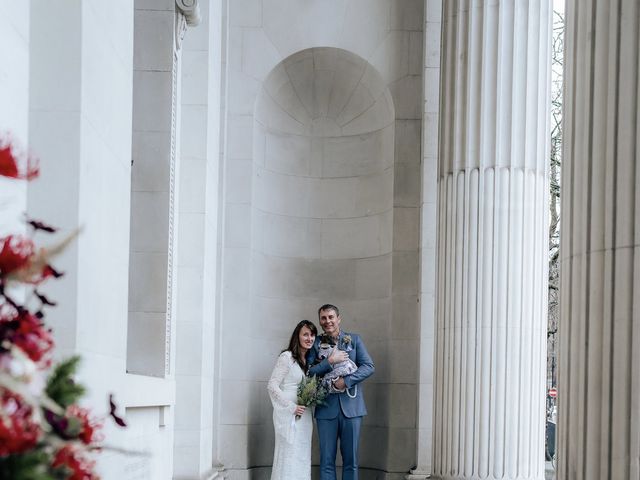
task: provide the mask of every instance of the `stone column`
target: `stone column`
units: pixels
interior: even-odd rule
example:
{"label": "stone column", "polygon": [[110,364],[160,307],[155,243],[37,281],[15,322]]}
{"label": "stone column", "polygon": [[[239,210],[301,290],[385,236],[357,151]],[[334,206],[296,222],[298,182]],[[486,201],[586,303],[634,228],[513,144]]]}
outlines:
{"label": "stone column", "polygon": [[550,55],[551,6],[548,0],[448,1],[443,3],[443,20],[439,161],[438,269],[436,283],[436,345],[433,476],[444,479],[544,479],[544,410],[547,273],[547,160],[549,147]]}
{"label": "stone column", "polygon": [[640,7],[636,0],[620,0],[608,2],[575,0],[567,2],[566,17],[564,149],[562,196],[561,291],[559,398],[559,479],[640,479],[640,170],[638,166],[639,88]]}

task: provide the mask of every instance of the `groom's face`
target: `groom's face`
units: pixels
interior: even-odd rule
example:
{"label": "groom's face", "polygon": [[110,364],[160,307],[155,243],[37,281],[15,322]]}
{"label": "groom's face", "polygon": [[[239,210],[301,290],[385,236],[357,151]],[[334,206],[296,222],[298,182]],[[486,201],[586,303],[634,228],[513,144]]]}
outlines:
{"label": "groom's face", "polygon": [[340,326],[341,318],[332,308],[327,310],[321,310],[319,314],[319,322],[324,332],[330,336],[334,337],[338,335],[340,331]]}

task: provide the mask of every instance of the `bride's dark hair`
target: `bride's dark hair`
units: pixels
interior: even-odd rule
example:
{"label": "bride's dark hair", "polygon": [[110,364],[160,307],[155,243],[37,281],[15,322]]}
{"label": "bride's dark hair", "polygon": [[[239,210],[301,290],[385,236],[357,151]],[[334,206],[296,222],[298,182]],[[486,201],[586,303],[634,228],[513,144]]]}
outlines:
{"label": "bride's dark hair", "polygon": [[303,320],[298,323],[293,332],[288,346],[284,351],[290,351],[293,357],[305,373],[307,369],[304,358],[301,357],[299,335],[302,328],[306,326],[310,329],[314,336],[317,336],[317,328],[311,321],[307,320]]}

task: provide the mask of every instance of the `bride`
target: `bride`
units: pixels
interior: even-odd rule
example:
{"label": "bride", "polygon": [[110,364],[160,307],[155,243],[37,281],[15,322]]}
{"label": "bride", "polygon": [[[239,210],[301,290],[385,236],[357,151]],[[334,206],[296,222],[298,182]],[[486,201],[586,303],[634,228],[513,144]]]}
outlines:
{"label": "bride", "polygon": [[291,337],[288,348],[281,353],[277,361],[267,386],[273,407],[273,420],[275,432],[275,447],[271,480],[309,480],[311,471],[312,412],[304,406],[297,404],[297,388],[307,369],[305,357],[308,350],[313,346],[317,331],[316,325],[307,320],[302,320],[295,328]]}

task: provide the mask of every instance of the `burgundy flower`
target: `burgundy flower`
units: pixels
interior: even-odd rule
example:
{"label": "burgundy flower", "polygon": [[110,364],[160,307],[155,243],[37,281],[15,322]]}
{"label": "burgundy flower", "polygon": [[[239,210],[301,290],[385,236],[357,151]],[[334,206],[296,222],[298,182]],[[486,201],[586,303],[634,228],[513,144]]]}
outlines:
{"label": "burgundy flower", "polygon": [[35,246],[33,242],[30,238],[20,235],[9,235],[0,240],[0,276],[5,276],[19,269],[26,267],[32,257],[35,253]]}
{"label": "burgundy flower", "polygon": [[17,149],[10,139],[0,139],[0,175],[11,178],[31,180],[39,175],[39,168],[37,160],[32,156],[27,154],[19,155],[16,153]]}
{"label": "burgundy flower", "polygon": [[57,435],[66,440],[78,439],[87,445],[98,442],[102,440],[101,430],[103,426],[98,419],[90,417],[90,411],[77,405],[72,405],[67,408],[64,416],[56,414],[48,410],[45,410],[45,418]]}
{"label": "burgundy flower", "polygon": [[53,348],[54,344],[52,334],[43,324],[40,318],[25,310],[15,311],[11,314],[7,314],[7,309],[5,309],[0,316],[0,340],[7,341],[19,348],[33,361],[48,366],[50,361],[49,354]]}
{"label": "burgundy flower", "polygon": [[33,448],[39,440],[42,431],[33,419],[33,410],[31,406],[23,401],[18,395],[8,390],[2,390],[0,396],[0,456],[5,456],[11,454],[21,453]]}
{"label": "burgundy flower", "polygon": [[96,463],[89,459],[80,451],[72,445],[67,444],[56,452],[53,459],[52,468],[65,470],[67,474],[66,480],[98,480],[99,477],[92,471]]}

